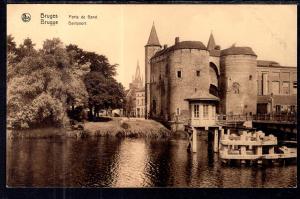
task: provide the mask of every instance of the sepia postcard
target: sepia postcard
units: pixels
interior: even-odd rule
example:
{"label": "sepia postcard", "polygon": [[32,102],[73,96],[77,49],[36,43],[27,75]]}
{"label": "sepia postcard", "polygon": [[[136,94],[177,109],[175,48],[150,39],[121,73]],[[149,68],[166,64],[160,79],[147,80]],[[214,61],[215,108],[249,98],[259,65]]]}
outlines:
{"label": "sepia postcard", "polygon": [[152,188],[156,187],[179,188],[297,188],[297,5],[269,5],[174,4],[7,4],[7,64],[6,85],[7,89],[6,142],[6,188],[125,188]]}

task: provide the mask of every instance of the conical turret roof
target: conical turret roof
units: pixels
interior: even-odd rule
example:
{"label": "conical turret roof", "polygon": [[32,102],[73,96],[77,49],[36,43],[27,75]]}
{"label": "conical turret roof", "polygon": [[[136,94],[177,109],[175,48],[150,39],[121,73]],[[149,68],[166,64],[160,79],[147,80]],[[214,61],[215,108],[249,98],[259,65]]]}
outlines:
{"label": "conical turret roof", "polygon": [[209,50],[209,51],[214,49],[216,45],[215,42],[213,34],[211,32],[207,46],[207,50]]}
{"label": "conical turret roof", "polygon": [[161,46],[157,35],[154,23],[153,23],[150,34],[148,41],[146,45],[147,46]]}

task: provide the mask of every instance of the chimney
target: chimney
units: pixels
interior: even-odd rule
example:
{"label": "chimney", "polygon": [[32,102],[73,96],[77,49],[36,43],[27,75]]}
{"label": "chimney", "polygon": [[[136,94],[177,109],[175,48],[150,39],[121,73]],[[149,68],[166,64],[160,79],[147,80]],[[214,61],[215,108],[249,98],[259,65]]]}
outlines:
{"label": "chimney", "polygon": [[164,44],[163,49],[166,49],[168,47],[167,44]]}
{"label": "chimney", "polygon": [[178,42],[179,44],[179,37],[176,37],[175,40],[175,46]]}

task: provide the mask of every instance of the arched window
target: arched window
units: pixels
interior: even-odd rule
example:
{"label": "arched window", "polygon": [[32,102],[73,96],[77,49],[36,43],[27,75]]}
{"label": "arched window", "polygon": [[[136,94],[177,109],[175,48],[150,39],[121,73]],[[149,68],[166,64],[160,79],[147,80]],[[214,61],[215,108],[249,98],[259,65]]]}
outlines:
{"label": "arched window", "polygon": [[218,82],[219,76],[218,69],[216,65],[214,63],[210,62],[209,72],[210,80],[210,84],[214,85],[214,86],[218,87]]}

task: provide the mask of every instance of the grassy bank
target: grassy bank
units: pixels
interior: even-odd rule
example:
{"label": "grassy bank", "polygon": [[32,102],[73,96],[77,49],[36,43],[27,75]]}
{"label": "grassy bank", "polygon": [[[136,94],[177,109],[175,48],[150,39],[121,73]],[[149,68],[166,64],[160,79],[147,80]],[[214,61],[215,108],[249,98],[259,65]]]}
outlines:
{"label": "grassy bank", "polygon": [[134,118],[130,119],[124,118],[123,119],[119,118],[108,122],[103,123],[95,122],[88,122],[83,125],[84,126],[84,130],[88,135],[95,136],[105,136],[128,137],[149,137],[154,138],[167,137],[171,136],[171,132],[161,124],[155,121],[151,120],[136,119]]}
{"label": "grassy bank", "polygon": [[163,138],[171,136],[171,132],[161,124],[155,121],[151,120],[146,120],[131,118],[133,119],[121,118],[114,118],[110,121],[106,122],[86,122],[82,125],[84,130],[73,130],[60,128],[46,128],[19,130],[7,130],[7,136],[9,139],[16,138],[57,138],[72,137],[76,138],[93,137],[109,136],[124,137],[136,137]]}

